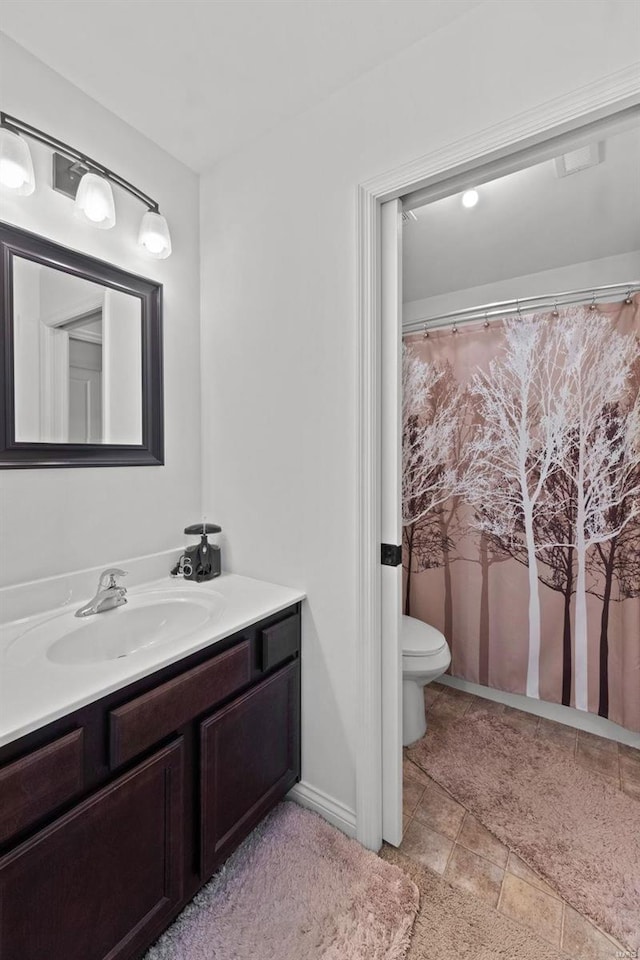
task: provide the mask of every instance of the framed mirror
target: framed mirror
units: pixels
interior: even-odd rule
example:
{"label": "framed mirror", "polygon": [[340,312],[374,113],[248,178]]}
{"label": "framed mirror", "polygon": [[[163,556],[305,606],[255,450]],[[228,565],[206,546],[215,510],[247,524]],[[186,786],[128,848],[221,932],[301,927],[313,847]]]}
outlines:
{"label": "framed mirror", "polygon": [[0,372],[0,468],[92,466],[157,465],[164,463],[162,339],[162,285],[9,225],[0,222]]}

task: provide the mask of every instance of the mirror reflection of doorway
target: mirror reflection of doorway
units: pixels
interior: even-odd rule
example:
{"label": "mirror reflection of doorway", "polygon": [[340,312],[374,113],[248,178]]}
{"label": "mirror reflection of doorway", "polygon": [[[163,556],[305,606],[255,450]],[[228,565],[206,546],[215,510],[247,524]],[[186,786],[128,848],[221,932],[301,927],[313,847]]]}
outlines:
{"label": "mirror reflection of doorway", "polygon": [[102,311],[98,310],[91,314],[65,323],[62,327],[69,335],[69,384],[68,443],[94,443],[101,442],[103,434],[102,393]]}
{"label": "mirror reflection of doorway", "polygon": [[102,350],[100,345],[83,342],[70,336],[69,345],[69,443],[100,442],[102,437]]}
{"label": "mirror reflection of doorway", "polygon": [[15,433],[18,442],[85,444],[142,444],[142,311],[139,297],[15,256],[13,263],[14,319]]}

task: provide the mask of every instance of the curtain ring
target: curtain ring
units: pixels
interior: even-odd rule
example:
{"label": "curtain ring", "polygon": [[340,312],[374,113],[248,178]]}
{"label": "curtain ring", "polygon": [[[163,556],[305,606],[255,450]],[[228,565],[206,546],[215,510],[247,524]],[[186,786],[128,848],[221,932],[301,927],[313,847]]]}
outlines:
{"label": "curtain ring", "polygon": [[521,309],[519,301],[520,300],[516,298],[516,310],[518,319],[522,319]]}
{"label": "curtain ring", "polygon": [[484,319],[483,328],[488,329],[490,325],[488,318],[487,311],[485,311],[484,314]]}
{"label": "curtain ring", "polygon": [[454,323],[452,327],[452,333],[454,334],[458,334],[458,328],[456,324]]}
{"label": "curtain ring", "polygon": [[427,328],[427,324],[425,322],[423,330],[423,339],[425,339],[425,340],[429,338],[429,333]]}
{"label": "curtain ring", "polygon": [[556,318],[560,317],[559,316],[559,312],[558,308],[557,299],[554,299],[554,308],[552,312],[552,316]]}
{"label": "curtain ring", "polygon": [[625,304],[631,304],[632,302],[631,292],[631,288],[628,288],[625,300]]}
{"label": "curtain ring", "polygon": [[593,291],[592,296],[592,300],[590,305],[589,308],[590,311],[594,311],[597,310],[596,299],[595,291]]}

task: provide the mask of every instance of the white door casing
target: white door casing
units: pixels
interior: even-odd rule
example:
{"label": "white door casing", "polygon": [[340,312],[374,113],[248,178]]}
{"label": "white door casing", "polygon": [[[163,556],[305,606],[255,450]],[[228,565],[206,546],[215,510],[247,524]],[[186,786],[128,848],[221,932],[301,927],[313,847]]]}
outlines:
{"label": "white door casing", "polygon": [[59,443],[69,442],[68,424],[69,420],[69,336],[67,331],[56,327],[40,324],[40,442]]}
{"label": "white door casing", "polygon": [[[356,838],[367,848],[379,850],[383,836],[385,796],[392,808],[396,789],[383,782],[385,772],[396,771],[393,756],[397,736],[401,736],[401,717],[386,696],[396,696],[383,677],[383,669],[395,654],[383,649],[382,635],[390,636],[384,611],[396,586],[394,579],[381,576],[380,553],[383,510],[391,510],[390,501],[397,493],[381,474],[382,433],[380,400],[386,360],[388,312],[384,308],[382,252],[392,245],[388,215],[380,216],[383,203],[455,178],[461,190],[474,185],[473,173],[481,166],[529,150],[553,138],[567,135],[595,122],[640,107],[640,80],[636,64],[545,103],[358,186],[357,242],[358,246],[358,363],[357,478],[359,505],[357,520],[358,586],[356,654],[358,665],[356,771]],[[385,727],[397,722],[398,734]]]}
{"label": "white door casing", "polygon": [[[381,323],[380,410],[381,443],[380,450],[381,516],[381,539],[384,544],[401,545],[401,423],[402,385],[401,381],[402,315],[402,203],[396,199],[381,205]],[[381,684],[382,706],[381,716],[382,762],[382,837],[397,847],[402,841],[402,657],[400,632],[401,612],[402,565],[381,567]]]}

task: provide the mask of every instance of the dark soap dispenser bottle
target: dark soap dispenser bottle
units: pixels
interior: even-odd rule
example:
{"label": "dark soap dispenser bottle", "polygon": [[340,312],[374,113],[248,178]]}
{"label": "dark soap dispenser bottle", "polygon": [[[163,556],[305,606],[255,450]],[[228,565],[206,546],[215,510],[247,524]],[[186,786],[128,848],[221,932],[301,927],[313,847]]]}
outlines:
{"label": "dark soap dispenser bottle", "polygon": [[212,579],[221,574],[221,554],[220,547],[214,544],[209,544],[208,535],[222,532],[220,525],[203,522],[190,525],[184,528],[185,535],[200,536],[199,544],[186,548],[180,562],[179,568],[185,579],[200,582]]}

